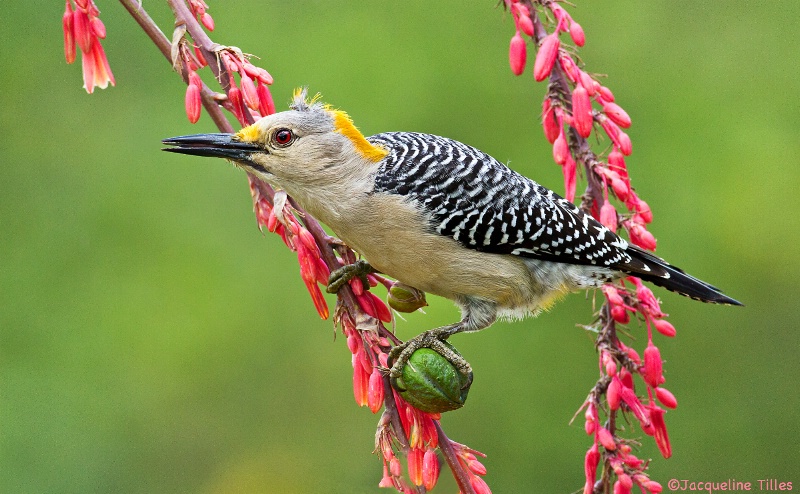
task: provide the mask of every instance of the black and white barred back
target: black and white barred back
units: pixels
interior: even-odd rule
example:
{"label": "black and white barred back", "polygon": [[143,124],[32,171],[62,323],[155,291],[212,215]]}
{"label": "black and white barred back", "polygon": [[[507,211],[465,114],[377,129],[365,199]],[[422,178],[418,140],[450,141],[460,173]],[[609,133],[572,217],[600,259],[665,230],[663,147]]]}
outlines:
{"label": "black and white barred back", "polygon": [[508,254],[570,264],[595,265],[635,275],[671,290],[702,301],[718,303],[737,303],[712,286],[686,274],[657,257],[632,245],[552,191],[517,173],[480,150],[451,139],[422,133],[388,132],[368,137],[369,142],[389,150],[389,155],[383,160],[375,181],[375,191],[406,196],[423,207],[431,215],[431,228],[438,233],[452,238],[468,248],[489,253]]}

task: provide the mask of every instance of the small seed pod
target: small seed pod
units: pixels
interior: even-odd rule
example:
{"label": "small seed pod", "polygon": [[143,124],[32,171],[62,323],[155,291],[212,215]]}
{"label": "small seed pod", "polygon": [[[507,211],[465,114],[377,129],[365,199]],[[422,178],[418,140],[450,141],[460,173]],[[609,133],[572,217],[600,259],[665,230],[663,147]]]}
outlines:
{"label": "small seed pod", "polygon": [[413,312],[420,308],[427,306],[425,293],[417,289],[399,282],[395,282],[390,289],[388,295],[387,300],[390,306],[398,312],[409,313]]}
{"label": "small seed pod", "polygon": [[[422,348],[413,353],[402,372],[402,376],[392,380],[392,386],[398,391],[402,398],[417,409],[430,413],[440,413],[461,408],[465,403],[471,383],[472,376],[463,376],[458,371],[448,360],[430,348]],[[445,343],[452,350],[458,354],[454,347]]]}

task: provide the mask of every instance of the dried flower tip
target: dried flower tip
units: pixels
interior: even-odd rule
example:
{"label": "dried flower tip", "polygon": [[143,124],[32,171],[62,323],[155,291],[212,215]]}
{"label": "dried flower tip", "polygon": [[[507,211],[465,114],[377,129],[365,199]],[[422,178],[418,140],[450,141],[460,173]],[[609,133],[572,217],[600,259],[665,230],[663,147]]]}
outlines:
{"label": "dried flower tip", "polygon": [[558,54],[560,43],[557,33],[552,33],[543,39],[536,56],[534,67],[534,77],[536,81],[541,82],[550,75],[554,64]]}
{"label": "dried flower tip", "polygon": [[527,52],[526,45],[524,40],[518,30],[511,40],[509,51],[509,61],[512,72],[517,76],[523,74],[526,62]]}

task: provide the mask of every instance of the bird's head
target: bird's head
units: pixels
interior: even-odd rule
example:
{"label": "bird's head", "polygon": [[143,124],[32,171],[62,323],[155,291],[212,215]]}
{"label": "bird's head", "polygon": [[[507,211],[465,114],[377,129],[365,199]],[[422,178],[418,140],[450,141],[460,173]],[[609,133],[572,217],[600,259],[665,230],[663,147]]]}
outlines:
{"label": "bird's head", "polygon": [[381,161],[388,153],[385,149],[373,145],[367,141],[354,125],[348,114],[319,102],[319,95],[309,100],[305,89],[296,90],[289,110],[264,117],[251,125],[234,134],[220,133],[190,135],[165,139],[163,143],[173,147],[163,149],[167,151],[192,155],[224,158],[275,186],[286,189],[291,193],[292,189],[330,180],[330,175],[348,173],[348,168],[360,167]]}

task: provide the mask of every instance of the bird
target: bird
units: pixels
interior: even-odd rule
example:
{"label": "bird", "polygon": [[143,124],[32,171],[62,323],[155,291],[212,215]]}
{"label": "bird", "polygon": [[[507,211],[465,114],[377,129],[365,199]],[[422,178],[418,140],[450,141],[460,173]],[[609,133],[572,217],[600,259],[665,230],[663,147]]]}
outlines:
{"label": "bird", "polygon": [[743,305],[716,288],[623,239],[570,202],[476,148],[448,138],[417,132],[387,132],[365,137],[346,112],[321,102],[319,94],[309,99],[306,87],[295,91],[289,110],[267,115],[236,133],[195,134],[164,139],[165,151],[198,156],[224,158],[292,197],[299,205],[330,228],[341,241],[361,255],[361,260],[332,272],[328,291],[334,292],[351,278],[378,271],[414,288],[452,300],[462,312],[459,322],[428,330],[391,349],[389,376],[397,378],[415,350],[428,347],[447,358],[461,374],[472,376],[470,364],[444,342],[452,335],[483,330],[500,318],[519,318],[539,314],[569,292],[594,288],[626,276],[633,276],[693,299],[714,304]]}

